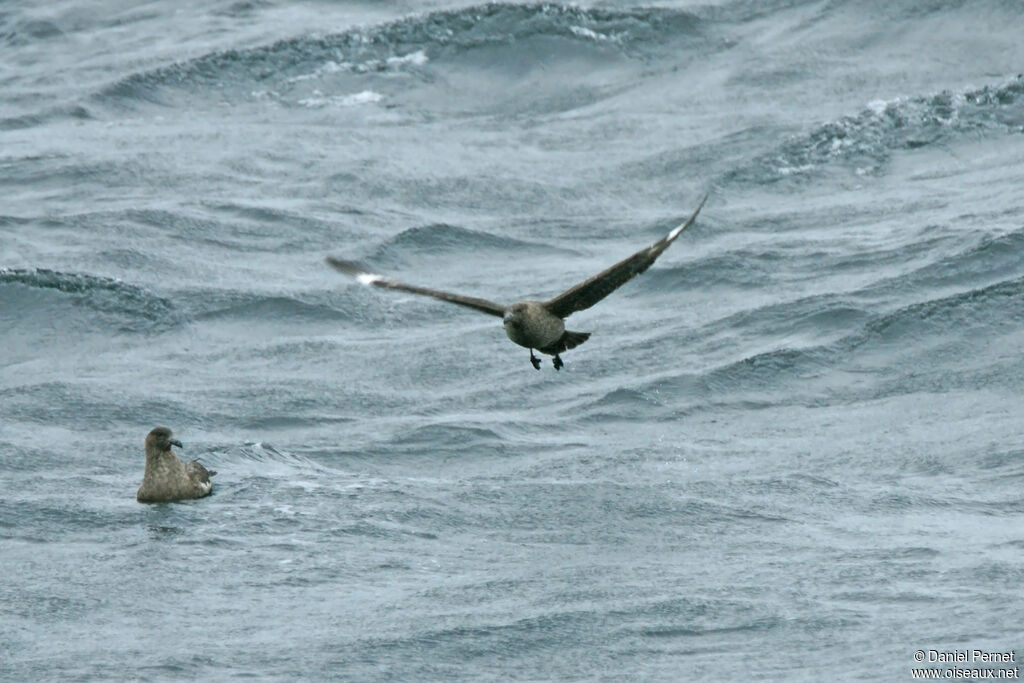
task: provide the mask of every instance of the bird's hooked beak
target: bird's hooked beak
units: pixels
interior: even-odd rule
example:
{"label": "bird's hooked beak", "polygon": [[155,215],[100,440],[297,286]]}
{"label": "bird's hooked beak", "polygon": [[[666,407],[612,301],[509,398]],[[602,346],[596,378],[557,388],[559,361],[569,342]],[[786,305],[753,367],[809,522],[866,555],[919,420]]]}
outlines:
{"label": "bird's hooked beak", "polygon": [[170,439],[168,443],[171,445],[176,446],[180,449],[184,449],[182,444],[179,440],[175,439]]}

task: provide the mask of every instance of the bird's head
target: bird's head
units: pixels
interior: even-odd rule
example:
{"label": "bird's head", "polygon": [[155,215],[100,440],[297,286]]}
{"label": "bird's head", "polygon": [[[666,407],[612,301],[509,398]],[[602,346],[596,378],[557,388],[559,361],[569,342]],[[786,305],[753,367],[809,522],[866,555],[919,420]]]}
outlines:
{"label": "bird's head", "polygon": [[182,443],[178,440],[174,438],[170,428],[159,426],[152,429],[147,436],[145,442],[145,448],[148,453],[156,453],[169,451],[172,445],[183,449]]}
{"label": "bird's head", "polygon": [[525,303],[518,303],[510,306],[505,310],[503,318],[503,324],[506,328],[511,327],[521,327],[523,323],[523,319],[527,308]]}

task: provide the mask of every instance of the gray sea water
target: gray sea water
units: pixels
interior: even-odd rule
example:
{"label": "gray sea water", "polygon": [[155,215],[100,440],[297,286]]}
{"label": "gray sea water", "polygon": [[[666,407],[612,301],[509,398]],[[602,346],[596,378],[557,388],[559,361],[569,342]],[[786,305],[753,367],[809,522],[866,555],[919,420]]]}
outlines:
{"label": "gray sea water", "polygon": [[[1024,651],[1024,356],[1024,6],[1017,2],[752,1],[562,4],[213,0],[158,3],[13,0],[0,5],[0,670],[3,680],[831,680],[911,680],[916,652]],[[494,318],[428,299],[361,286],[324,265],[329,253],[411,282],[506,302],[552,296],[665,234],[711,192],[698,222],[646,273],[569,322],[592,339],[536,372]],[[213,497],[176,505],[137,504],[144,434],[161,423],[218,474]],[[930,664],[945,672],[982,664]]]}

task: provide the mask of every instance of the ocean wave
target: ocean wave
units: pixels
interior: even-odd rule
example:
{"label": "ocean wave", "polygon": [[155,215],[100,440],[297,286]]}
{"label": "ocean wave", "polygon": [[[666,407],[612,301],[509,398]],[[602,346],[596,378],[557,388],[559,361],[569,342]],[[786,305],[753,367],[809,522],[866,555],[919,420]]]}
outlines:
{"label": "ocean wave", "polygon": [[84,121],[93,119],[92,113],[86,108],[77,104],[70,104],[51,108],[38,113],[0,118],[0,130],[14,130],[38,126],[58,119],[69,118]]}
{"label": "ocean wave", "polygon": [[[842,324],[858,323],[856,328],[833,340],[799,348],[786,346],[757,354],[711,369],[703,375],[704,382],[710,389],[763,388],[770,387],[785,378],[795,379],[816,374],[824,368],[842,368],[855,363],[858,355],[871,354],[880,348],[898,344],[910,354],[917,347],[921,353],[929,353],[931,348],[925,341],[934,340],[946,345],[969,340],[976,331],[985,329],[994,334],[998,327],[1018,324],[1024,315],[1024,278],[1018,278],[902,307],[889,313],[869,316],[859,309],[842,307],[821,314],[831,319],[838,314]],[[765,317],[769,320],[779,315],[774,313]]]}
{"label": "ocean wave", "polygon": [[335,321],[352,319],[350,315],[327,302],[317,301],[306,301],[292,296],[243,292],[196,292],[186,295],[184,300],[197,309],[193,314],[196,319],[257,319],[271,321],[278,323],[285,321]]}
{"label": "ocean wave", "polygon": [[[352,234],[342,231],[344,226],[339,226],[336,220],[327,221],[297,211],[282,209],[277,207],[229,202],[207,202],[203,205],[212,211],[222,212],[243,220],[274,225],[285,223],[298,227],[303,231],[326,232],[339,237],[349,238]],[[331,205],[332,214],[363,217],[370,214],[359,207],[351,205]]]}
{"label": "ocean wave", "polygon": [[808,176],[823,168],[838,164],[848,168],[858,175],[876,175],[884,171],[895,151],[911,150],[947,142],[956,135],[994,130],[1005,133],[1024,133],[1024,75],[1018,75],[1002,84],[958,92],[945,91],[932,95],[871,102],[859,113],[821,125],[806,134],[793,137],[773,151],[754,160],[751,165],[725,174],[727,179],[758,184],[795,176]]}
{"label": "ocean wave", "polygon": [[64,33],[56,23],[43,19],[25,19],[11,24],[0,23],[0,43],[13,47],[19,47],[38,42],[50,41],[63,37]]}
{"label": "ocean wave", "polygon": [[452,450],[476,452],[480,447],[493,446],[503,443],[502,437],[491,429],[460,424],[432,424],[419,427],[393,439],[392,444],[400,447],[428,451],[438,448],[449,454]]}
{"label": "ocean wave", "polygon": [[160,393],[156,398],[141,397],[126,391],[111,391],[108,387],[75,378],[70,378],[65,381],[44,381],[0,389],[0,400],[4,404],[5,415],[13,420],[50,427],[58,425],[63,429],[80,431],[85,433],[99,425],[138,425],[140,416],[160,416],[161,421],[170,424],[202,424],[205,418],[191,403],[180,402]]}
{"label": "ocean wave", "polygon": [[855,304],[856,298],[849,295],[828,294],[800,298],[795,300],[769,304],[748,310],[739,311],[709,323],[701,330],[701,335],[734,337],[739,330],[745,335],[762,338],[798,335],[811,339],[821,339],[827,337],[845,336],[850,329],[856,329],[873,317],[866,307]]}
{"label": "ocean wave", "polygon": [[251,463],[258,463],[262,465],[273,463],[303,469],[322,471],[329,471],[329,469],[312,460],[300,455],[279,450],[271,444],[264,442],[253,442],[233,449],[218,458],[218,462]]}
{"label": "ocean wave", "polygon": [[878,340],[886,342],[909,341],[928,335],[954,340],[972,334],[971,329],[987,329],[991,332],[999,325],[1018,325],[1024,318],[1024,277],[1001,281],[987,286],[913,304],[876,318],[866,325],[864,335],[850,338],[847,344],[851,349],[871,340]]}
{"label": "ocean wave", "polygon": [[[1024,230],[1018,230],[998,235],[983,235],[971,246],[898,276],[883,279],[864,289],[860,294],[873,296],[885,292],[899,292],[904,296],[916,291],[933,292],[941,288],[982,287],[1015,275],[1020,272],[1021,254],[1024,254]],[[920,243],[913,247],[919,251]]]}
{"label": "ocean wave", "polygon": [[404,263],[405,256],[439,255],[453,255],[463,259],[466,254],[482,255],[488,252],[541,253],[550,254],[552,247],[538,242],[531,242],[442,223],[437,223],[405,229],[379,246],[368,258],[373,261],[394,264]]}
{"label": "ocean wave", "polygon": [[392,56],[381,59],[371,59],[362,63],[338,62],[331,60],[326,61],[310,73],[291,77],[286,79],[286,83],[296,83],[309,80],[319,79],[342,72],[359,73],[373,73],[397,70],[407,66],[420,67],[424,66],[429,60],[424,50],[419,50],[400,56]]}
{"label": "ocean wave", "polygon": [[[221,51],[127,76],[97,93],[100,100],[135,100],[163,103],[159,91],[164,88],[214,87],[221,95],[234,84],[243,88],[240,92],[277,96],[294,86],[340,74],[350,75],[392,73],[420,69],[438,57],[447,57],[490,46],[517,46],[532,39],[551,37],[570,45],[610,45],[631,55],[670,40],[698,33],[700,21],[694,14],[676,10],[649,8],[626,10],[586,8],[552,3],[532,4],[491,3],[484,5],[411,16],[390,23],[319,36],[300,36],[257,47]],[[518,68],[531,59],[529,50],[519,52]],[[493,67],[508,66],[507,60],[496,60]],[[542,65],[546,56],[539,54],[532,56]]]}
{"label": "ocean wave", "polygon": [[[255,494],[260,501],[264,500],[262,493],[269,487],[286,486],[291,490],[287,503],[273,506],[274,515],[270,518],[261,515],[253,524],[266,528],[299,515],[318,514],[312,510],[327,495],[334,499],[341,486],[338,481],[342,474],[337,470],[302,455],[278,448],[266,441],[248,442],[243,444],[212,446],[197,443],[193,449],[186,440],[187,457],[198,457],[203,464],[219,472],[215,481],[214,496],[226,496],[236,500],[246,498]],[[271,425],[245,424],[240,426],[247,430],[272,429]]]}
{"label": "ocean wave", "polygon": [[[576,407],[587,422],[674,420],[685,414],[730,406],[747,409],[777,406],[780,402],[804,405],[842,404],[917,391],[946,391],[953,387],[992,386],[1009,381],[1020,362],[1013,358],[964,366],[962,360],[965,349],[976,347],[979,334],[989,339],[1016,332],[1024,318],[1024,276],[911,304],[886,313],[871,314],[867,309],[851,304],[855,295],[814,297],[738,313],[703,327],[688,344],[714,358],[746,346],[736,340],[747,338],[761,340],[754,345],[768,348],[734,360],[712,361],[707,368],[654,376],[635,384],[617,387]],[[795,335],[804,340],[799,346],[789,340]],[[872,381],[858,381],[866,373],[873,377]]]}
{"label": "ocean wave", "polygon": [[652,269],[637,286],[645,288],[649,287],[654,290],[667,289],[683,289],[700,288],[725,284],[743,288],[760,288],[777,273],[779,264],[786,256],[781,250],[762,249],[758,250],[734,249],[726,253],[709,256],[690,263]]}
{"label": "ocean wave", "polygon": [[13,306],[19,296],[15,288],[25,287],[37,290],[60,292],[76,305],[87,309],[98,315],[94,320],[123,332],[160,332],[180,325],[184,320],[170,300],[159,296],[143,288],[115,279],[79,273],[68,273],[45,269],[18,269],[0,268],[0,292],[4,293],[5,300]]}
{"label": "ocean wave", "polygon": [[713,394],[731,390],[774,389],[783,377],[793,378],[805,372],[812,367],[820,367],[830,360],[827,347],[797,348],[784,347],[746,357],[740,360],[713,369],[703,375],[703,382]]}
{"label": "ocean wave", "polygon": [[347,107],[380,103],[384,98],[383,94],[370,90],[365,90],[355,93],[344,95],[327,96],[319,90],[314,90],[312,94],[308,97],[298,100],[299,105],[312,109],[330,106]]}
{"label": "ocean wave", "polygon": [[314,326],[326,331],[345,329],[351,325],[373,328],[390,327],[396,324],[407,324],[420,319],[433,319],[434,313],[410,307],[394,297],[387,297],[348,278],[332,278],[327,270],[330,287],[326,290],[312,290],[289,294],[278,292],[257,292],[195,288],[180,292],[175,302],[190,320],[205,321],[230,327],[241,323],[250,335],[255,324],[278,330],[291,326],[307,327]]}

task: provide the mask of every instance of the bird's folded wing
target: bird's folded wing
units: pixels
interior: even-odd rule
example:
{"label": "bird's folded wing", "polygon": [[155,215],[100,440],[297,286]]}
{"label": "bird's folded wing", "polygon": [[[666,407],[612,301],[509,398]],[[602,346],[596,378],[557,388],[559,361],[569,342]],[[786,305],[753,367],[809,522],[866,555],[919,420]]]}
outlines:
{"label": "bird's folded wing", "polygon": [[544,303],[545,308],[555,315],[564,318],[575,312],[589,308],[607,296],[626,282],[648,269],[668,246],[686,229],[692,225],[707,199],[706,194],[689,219],[674,229],[663,238],[552,299]]}
{"label": "bird's folded wing", "polygon": [[217,474],[215,470],[210,470],[204,466],[197,459],[188,462],[185,464],[186,472],[192,481],[201,482],[208,482],[212,476]]}
{"label": "bird's folded wing", "polygon": [[481,298],[469,297],[433,289],[415,286],[391,280],[370,272],[352,262],[340,260],[333,257],[327,257],[327,263],[336,269],[359,280],[363,284],[392,289],[431,297],[477,310],[486,313],[500,317],[504,315],[505,307],[501,305]]}

